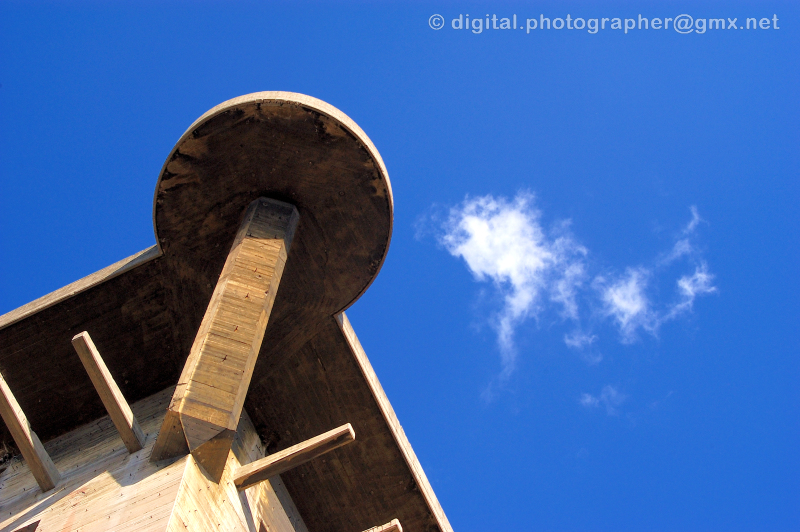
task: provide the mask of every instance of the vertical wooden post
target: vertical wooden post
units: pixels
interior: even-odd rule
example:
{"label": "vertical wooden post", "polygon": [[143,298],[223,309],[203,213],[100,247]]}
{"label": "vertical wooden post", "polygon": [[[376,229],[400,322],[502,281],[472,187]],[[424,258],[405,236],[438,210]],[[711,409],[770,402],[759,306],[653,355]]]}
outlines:
{"label": "vertical wooden post", "polygon": [[88,333],[84,331],[73,337],[72,344],[80,358],[109,415],[129,452],[135,453],[144,447],[144,435],[129,406],[100,355]]}
{"label": "vertical wooden post", "polygon": [[298,212],[292,205],[275,200],[261,198],[251,203],[247,210],[210,301],[179,381],[152,454],[152,460],[157,461],[191,452],[195,459],[217,481],[221,477],[236,429],[292,240],[299,218]]}
{"label": "vertical wooden post", "polygon": [[1,373],[0,375],[0,415],[4,421],[37,482],[43,491],[47,491],[55,487],[60,479],[60,475],[36,434],[31,428],[24,413],[17,402]]}

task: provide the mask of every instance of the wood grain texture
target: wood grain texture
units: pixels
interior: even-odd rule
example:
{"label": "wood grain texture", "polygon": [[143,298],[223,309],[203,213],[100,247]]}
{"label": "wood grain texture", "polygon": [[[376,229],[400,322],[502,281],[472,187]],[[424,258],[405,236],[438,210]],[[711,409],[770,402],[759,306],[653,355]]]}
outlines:
{"label": "wood grain texture", "polygon": [[385,393],[371,364],[346,315],[342,313],[336,316],[336,321],[347,342],[348,346],[368,384],[385,420],[391,431],[397,445],[414,477],[416,483],[430,510],[435,516],[439,526],[442,531],[452,532],[452,528],[403,429],[389,400]]}
{"label": "wood grain texture", "polygon": [[357,124],[336,108],[313,97],[287,92],[261,92],[234,98],[206,112],[188,128],[165,161],[156,187],[153,221],[159,245],[178,271],[193,270],[209,259],[208,254],[237,230],[243,206],[260,196],[278,199],[296,206],[301,218],[282,291],[295,308],[310,307],[327,316],[349,307],[367,288],[376,276],[387,254],[392,231],[393,201],[388,173],[377,149]]}
{"label": "wood grain texture", "polygon": [[31,428],[25,415],[20,407],[2,375],[0,373],[0,415],[9,429],[19,450],[22,454],[28,467],[42,491],[46,492],[54,488],[59,482],[60,474],[36,434]]}
{"label": "wood grain texture", "polygon": [[143,448],[144,442],[144,435],[128,404],[110,373],[88,332],[84,331],[73,337],[72,344],[80,358],[109,415],[129,452],[134,453]]}
{"label": "wood grain texture", "polygon": [[[182,515],[197,514],[196,509],[205,514],[199,521],[208,522],[225,516],[236,527],[228,530],[256,531],[259,523],[265,523],[273,532],[308,532],[278,476],[249,491],[246,496],[240,496],[230,480],[230,472],[244,464],[263,457],[265,451],[245,411],[229,456],[230,469],[223,477],[228,481],[220,485],[207,479],[190,454],[172,462],[151,463],[149,456],[173,390],[170,388],[132,405],[132,409],[146,434],[145,448],[131,455],[124,447],[111,420],[107,416],[49,442],[47,446],[55,462],[65,474],[57,489],[45,494],[37,489],[34,478],[24,463],[16,459],[11,467],[0,475],[0,531],[15,530],[38,523],[37,532],[77,531],[82,532],[158,532],[187,529],[174,526]],[[215,526],[215,528],[194,528],[190,530],[226,530]],[[195,516],[186,516],[187,523],[199,517]]]}
{"label": "wood grain texture", "polygon": [[[321,429],[350,422],[358,436],[354,442],[282,474],[282,478],[309,528],[317,532],[334,532],[342,530],[361,530],[398,518],[407,532],[451,532],[450,526],[429,486],[416,458],[399,444],[405,437],[395,415],[390,425],[385,414],[389,406],[363,350],[354,349],[333,316],[316,324],[317,335],[292,354],[272,352],[267,345],[253,378],[246,408],[271,455],[297,442],[316,436]],[[370,375],[371,385],[365,375]]]}
{"label": "wood grain texture", "polygon": [[213,478],[220,478],[233,439],[279,285],[298,220],[297,210],[290,204],[260,197],[249,206],[222,271],[177,386],[169,409],[180,421],[179,427],[175,422],[175,416],[169,416],[166,420],[153,453],[153,460],[161,460],[178,456],[186,449],[176,434],[181,431],[189,450]]}
{"label": "wood grain texture", "polygon": [[48,294],[16,309],[0,316],[0,329],[4,328],[65,300],[124,273],[142,264],[160,256],[161,252],[158,246],[152,246],[102,269],[83,278]]}
{"label": "wood grain texture", "polygon": [[234,483],[239,490],[243,490],[323,455],[355,440],[355,434],[352,427],[349,423],[332,430],[249,464],[242,467],[234,473]]}
{"label": "wood grain texture", "polygon": [[[294,204],[301,216],[244,405],[270,454],[350,421],[360,439],[286,473],[281,484],[273,479],[245,491],[246,495],[275,485],[273,496],[285,507],[292,498],[314,531],[363,530],[398,517],[409,532],[450,529],[431,507],[419,474],[409,462],[373,390],[333,314],[351,304],[370,285],[385,259],[392,227],[392,195],[384,164],[366,135],[342,113],[313,98],[285,93],[261,93],[233,100],[205,114],[183,136],[164,165],[153,200],[157,246],[10,313],[0,319],[0,369],[49,452],[49,445],[82,426],[104,419],[104,406],[68,340],[81,331],[89,330],[105,362],[149,439],[158,429],[148,430],[135,404],[178,381],[249,201],[265,195]],[[15,447],[7,427],[0,422],[0,444]],[[119,456],[129,456],[107,417]],[[26,495],[31,486],[16,484],[9,488],[14,495]],[[0,473],[0,481],[20,464],[14,459],[15,466]],[[189,451],[182,432],[175,441]],[[183,427],[178,416],[169,422]]]}
{"label": "wood grain texture", "polygon": [[0,475],[0,530],[12,529],[40,519],[39,532],[81,531],[150,532],[163,531],[171,514],[186,459],[171,463],[153,464],[147,460],[172,392],[170,388],[130,406],[146,436],[144,449],[132,454],[128,452],[108,415],[48,442],[46,447],[62,474],[62,479],[57,489],[45,494],[32,490],[33,477],[21,463],[15,463]]}
{"label": "wood grain texture", "polygon": [[39,521],[34,521],[36,522],[31,523],[20,528],[13,532],[34,532],[38,529]]}
{"label": "wood grain texture", "polygon": [[383,525],[377,526],[364,531],[365,532],[403,532],[403,529],[398,519],[393,519],[392,521]]}

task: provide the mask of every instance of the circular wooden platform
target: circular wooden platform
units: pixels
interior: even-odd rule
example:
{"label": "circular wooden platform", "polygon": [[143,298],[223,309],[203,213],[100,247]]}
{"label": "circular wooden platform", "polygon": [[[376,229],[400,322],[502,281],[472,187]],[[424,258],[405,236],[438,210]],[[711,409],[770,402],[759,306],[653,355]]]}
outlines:
{"label": "circular wooden platform", "polygon": [[364,132],[341,111],[315,98],[288,92],[259,92],[229,100],[204,113],[181,137],[165,162],[156,186],[154,202],[154,224],[157,242],[169,263],[189,278],[222,266],[248,203],[261,196],[278,199],[295,205],[301,215],[278,296],[284,304],[330,315],[346,309],[364,292],[376,276],[387,254],[392,229],[393,203],[390,181],[379,153]]}

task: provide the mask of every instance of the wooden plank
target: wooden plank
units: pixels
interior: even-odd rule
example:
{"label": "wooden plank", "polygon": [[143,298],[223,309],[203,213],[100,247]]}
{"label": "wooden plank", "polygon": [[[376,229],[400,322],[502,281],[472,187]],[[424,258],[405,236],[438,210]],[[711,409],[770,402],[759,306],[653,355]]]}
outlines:
{"label": "wooden plank", "polygon": [[354,441],[355,435],[352,427],[349,423],[344,425],[242,467],[234,475],[234,483],[240,491],[307,462],[337,448]]}
{"label": "wooden plank", "polygon": [[24,413],[15,399],[2,374],[0,374],[0,413],[14,440],[41,489],[45,491],[53,489],[60,480],[59,473],[36,434],[31,428]]}
{"label": "wooden plank", "polygon": [[11,531],[41,521],[37,530],[48,532],[63,531],[98,532],[166,532],[185,513],[187,524],[206,523],[191,529],[204,532],[234,530],[238,532],[255,532],[260,522],[271,532],[309,532],[278,476],[246,492],[239,492],[233,483],[232,474],[244,463],[249,463],[264,457],[264,446],[244,409],[221,483],[213,483],[189,455],[173,462],[150,463],[149,457],[174,389],[170,388],[130,406],[147,437],[143,451],[131,454],[122,446],[110,417],[106,416],[48,442],[47,447],[54,462],[63,475],[56,489],[44,495],[37,488],[33,476],[21,460],[15,459],[7,470],[0,474],[0,532]]}
{"label": "wooden plank", "polygon": [[336,321],[361,371],[365,378],[391,432],[413,476],[414,480],[426,502],[440,529],[444,532],[452,532],[453,530],[414,451],[380,382],[353,328],[344,312],[336,315]]}
{"label": "wooden plank", "polygon": [[398,519],[393,519],[392,521],[383,525],[374,527],[364,531],[365,532],[403,532],[402,527]]}
{"label": "wooden plank", "polygon": [[143,448],[145,437],[127,402],[122,394],[95,346],[88,332],[84,331],[73,337],[72,344],[83,364],[109,415],[129,452],[134,453]]}
{"label": "wooden plank", "polygon": [[290,245],[300,216],[293,205],[261,197],[248,207],[211,298],[175,391],[167,416],[152,455],[154,461],[180,456],[188,450],[211,476],[219,482],[233,439],[287,258]]}
{"label": "wooden plank", "polygon": [[83,278],[0,316],[0,330],[50,307],[70,298],[104,282],[114,278],[138,266],[161,256],[161,250],[155,245],[117,262]]}

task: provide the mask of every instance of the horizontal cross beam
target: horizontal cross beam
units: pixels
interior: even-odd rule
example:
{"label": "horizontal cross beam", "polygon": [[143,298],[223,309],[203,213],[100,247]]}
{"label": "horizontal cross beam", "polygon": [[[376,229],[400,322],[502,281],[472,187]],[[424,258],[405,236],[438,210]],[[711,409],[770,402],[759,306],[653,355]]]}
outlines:
{"label": "horizontal cross beam", "polygon": [[352,442],[356,438],[352,427],[349,423],[281,451],[241,467],[234,473],[234,484],[240,491],[294,468],[337,448]]}

